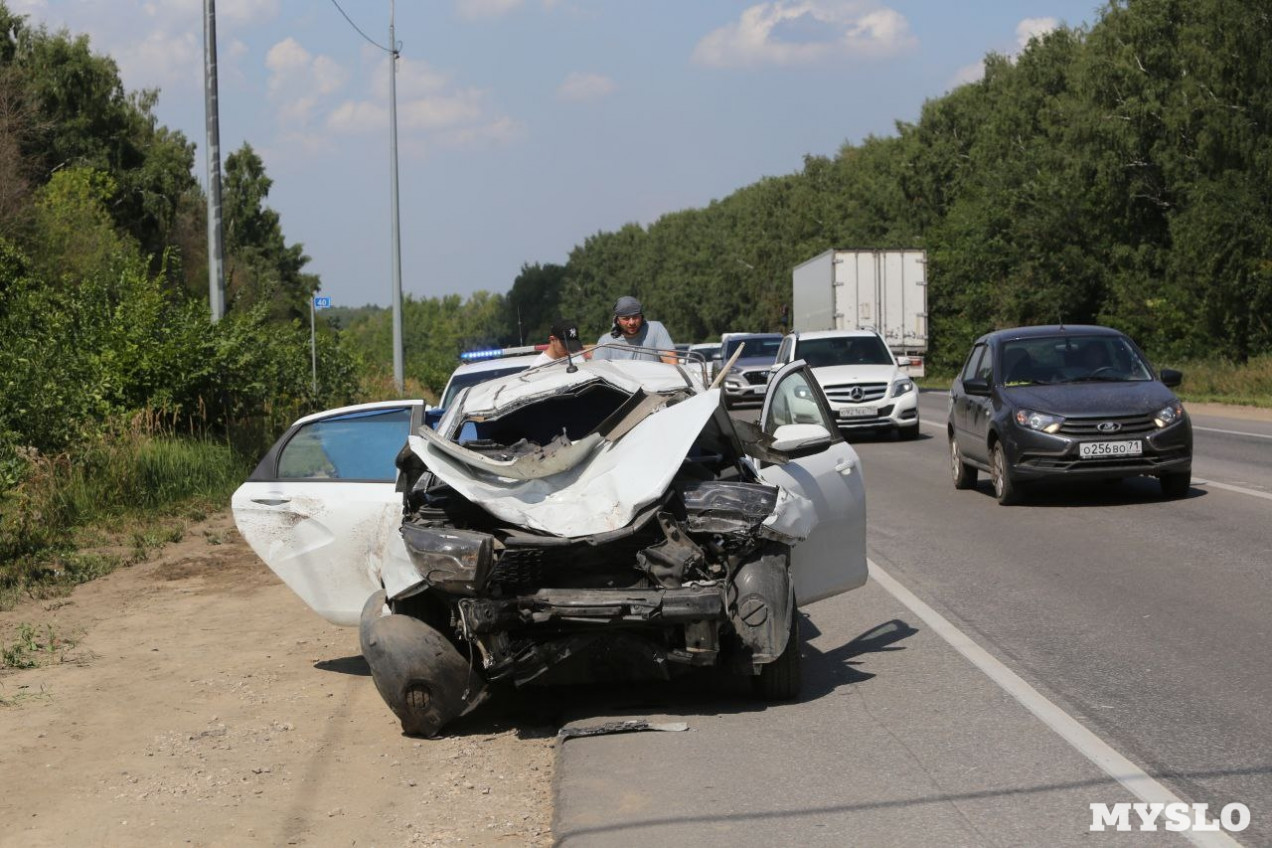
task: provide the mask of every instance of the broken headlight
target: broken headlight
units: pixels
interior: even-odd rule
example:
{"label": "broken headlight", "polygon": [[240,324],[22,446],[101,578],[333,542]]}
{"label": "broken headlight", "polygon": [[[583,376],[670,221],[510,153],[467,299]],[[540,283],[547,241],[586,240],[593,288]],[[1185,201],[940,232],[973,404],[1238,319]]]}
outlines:
{"label": "broken headlight", "polygon": [[480,590],[489,578],[494,565],[494,538],[488,534],[445,528],[429,528],[405,523],[401,531],[412,562],[420,574],[429,585],[449,593],[471,595]]}

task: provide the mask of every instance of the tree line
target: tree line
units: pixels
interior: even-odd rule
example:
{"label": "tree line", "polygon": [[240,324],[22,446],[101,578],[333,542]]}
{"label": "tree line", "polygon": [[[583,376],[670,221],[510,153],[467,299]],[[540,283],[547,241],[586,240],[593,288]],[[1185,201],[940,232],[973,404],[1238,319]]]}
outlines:
{"label": "tree line", "polygon": [[18,450],[52,454],[101,437],[126,418],[142,413],[172,431],[227,438],[237,434],[255,443],[276,425],[269,418],[354,396],[362,370],[356,352],[335,333],[323,333],[319,347],[322,392],[314,393],[307,302],[319,286],[300,245],[285,243],[278,215],[265,204],[271,184],[259,157],[248,144],[226,157],[223,198],[229,314],[212,324],[207,303],[206,199],[193,174],[194,144],[154,119],[158,91],[125,92],[113,59],[92,52],[87,38],[31,25],[0,0],[0,385],[0,492],[17,483],[26,464]]}
{"label": "tree line", "polygon": [[[1061,28],[1033,40],[1018,56],[987,55],[982,79],[925,102],[917,121],[896,123],[896,134],[844,144],[834,156],[807,155],[799,172],[759,180],[705,206],[666,214],[647,227],[633,224],[587,236],[562,265],[526,264],[505,295],[479,294],[467,310],[459,303],[410,306],[420,321],[453,312],[437,363],[452,364],[456,344],[483,334],[488,342],[542,341],[555,313],[571,315],[589,335],[605,332],[616,296],[635,293],[678,341],[706,341],[728,331],[782,331],[793,266],[830,248],[923,248],[929,255],[930,363],[940,371],[954,369],[976,335],[1000,327],[1044,323],[1107,323],[1127,331],[1158,359],[1226,358],[1238,364],[1269,351],[1272,333],[1272,5],[1266,0],[1118,0],[1105,5],[1089,28]],[[430,386],[450,371],[420,359],[415,369]],[[417,324],[416,351],[424,356],[437,324]],[[387,315],[363,314],[351,326],[386,326]],[[380,328],[377,360],[389,355],[386,331]]]}
{"label": "tree line", "polygon": [[[1059,29],[1035,39],[1017,56],[989,55],[983,78],[925,103],[916,121],[896,123],[895,134],[846,143],[833,155],[807,155],[798,171],[757,181],[705,206],[586,236],[560,265],[527,261],[505,291],[404,300],[403,329],[409,392],[437,392],[467,347],[541,342],[558,313],[574,317],[588,336],[606,331],[615,297],[635,293],[678,341],[702,341],[733,330],[781,330],[793,266],[830,248],[923,248],[929,255],[930,363],[938,370],[955,368],[971,339],[985,330],[1017,324],[1099,322],[1124,328],[1158,359],[1226,356],[1239,363],[1269,351],[1272,308],[1272,6],[1265,0],[1117,0],[1104,6],[1090,27]],[[205,198],[193,174],[193,144],[154,118],[157,91],[125,92],[112,59],[93,53],[86,38],[31,25],[0,2],[0,377],[0,446],[60,450],[106,417],[158,409],[179,426],[224,432],[232,421],[267,421],[271,410],[314,409],[385,391],[392,336],[389,310],[372,307],[321,312],[317,390],[309,361],[309,299],[322,288],[300,244],[285,242],[263,163],[246,143],[225,160],[224,206],[228,283],[227,318],[211,325],[207,313]]]}

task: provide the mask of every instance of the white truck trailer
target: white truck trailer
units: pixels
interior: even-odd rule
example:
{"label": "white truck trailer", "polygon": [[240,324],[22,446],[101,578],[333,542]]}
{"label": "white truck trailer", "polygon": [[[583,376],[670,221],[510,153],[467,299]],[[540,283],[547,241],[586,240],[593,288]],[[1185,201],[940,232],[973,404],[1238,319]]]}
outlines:
{"label": "white truck trailer", "polygon": [[873,329],[879,333],[897,357],[910,359],[906,371],[912,377],[923,377],[928,340],[927,287],[927,260],[925,251],[914,249],[831,249],[802,263],[793,269],[792,331]]}

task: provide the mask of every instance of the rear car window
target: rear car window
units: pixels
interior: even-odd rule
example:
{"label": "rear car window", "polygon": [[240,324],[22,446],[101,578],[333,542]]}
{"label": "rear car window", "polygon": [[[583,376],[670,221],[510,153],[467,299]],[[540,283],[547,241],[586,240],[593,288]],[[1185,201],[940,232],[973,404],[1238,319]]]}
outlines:
{"label": "rear car window", "polygon": [[279,454],[278,477],[288,479],[334,479],[338,480],[395,481],[397,472],[395,458],[408,439],[411,420],[410,406],[363,411],[321,419],[301,426]]}

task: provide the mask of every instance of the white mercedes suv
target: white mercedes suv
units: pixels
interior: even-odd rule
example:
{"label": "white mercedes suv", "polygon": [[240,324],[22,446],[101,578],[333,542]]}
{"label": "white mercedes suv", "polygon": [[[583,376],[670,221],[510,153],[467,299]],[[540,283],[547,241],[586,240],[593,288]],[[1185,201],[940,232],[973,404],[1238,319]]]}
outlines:
{"label": "white mercedes suv", "polygon": [[894,432],[902,439],[915,439],[919,434],[918,391],[913,381],[901,370],[883,338],[874,330],[795,331],[782,339],[774,369],[797,360],[805,360],[830,403],[840,430],[846,435],[858,432]]}

